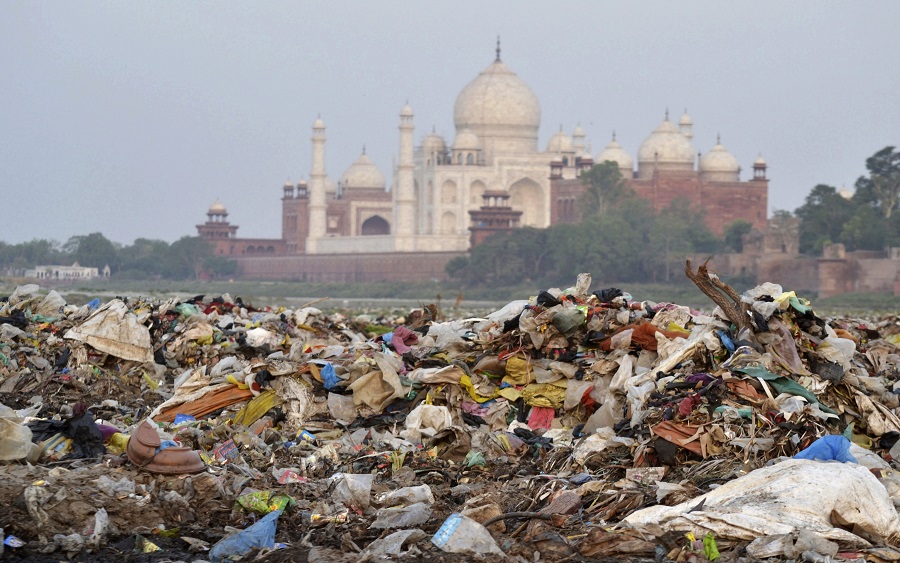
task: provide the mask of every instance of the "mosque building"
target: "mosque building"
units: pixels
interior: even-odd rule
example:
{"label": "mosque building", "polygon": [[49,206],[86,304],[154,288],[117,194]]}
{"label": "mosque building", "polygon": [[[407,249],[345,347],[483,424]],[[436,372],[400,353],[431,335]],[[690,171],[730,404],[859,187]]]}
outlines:
{"label": "mosque building", "polygon": [[[577,201],[584,189],[578,174],[599,162],[614,161],[629,184],[658,210],[680,196],[706,208],[709,227],[719,234],[730,221],[743,218],[762,230],[766,225],[768,183],[761,157],[753,166],[753,179],[741,182],[739,162],[718,141],[708,153],[700,155],[693,149],[692,120],[686,113],[675,126],[667,117],[638,148],[636,168],[630,154],[614,139],[594,157],[589,151],[585,133],[579,125],[570,136],[561,130],[553,135],[543,150],[537,145],[542,111],[536,94],[500,58],[499,42],[495,60],[460,91],[454,106],[455,137],[450,141],[432,132],[415,142],[414,112],[408,103],[399,113],[399,153],[390,180],[364,150],[336,182],[326,173],[326,124],[320,117],[312,126],[312,159],[308,180],[282,186],[282,231],[280,239],[238,239],[236,226],[227,223],[227,211],[219,202],[209,209],[207,223],[197,226],[199,235],[213,243],[216,254],[237,258],[241,272],[249,276],[310,280],[311,257],[320,256],[317,279],[346,280],[359,278],[361,256],[379,256],[377,263],[399,269],[412,259],[425,275],[443,277],[443,264],[493,233],[523,226],[542,227],[577,220]],[[342,275],[341,269],[355,269],[354,276]],[[339,256],[357,256],[353,264]]]}

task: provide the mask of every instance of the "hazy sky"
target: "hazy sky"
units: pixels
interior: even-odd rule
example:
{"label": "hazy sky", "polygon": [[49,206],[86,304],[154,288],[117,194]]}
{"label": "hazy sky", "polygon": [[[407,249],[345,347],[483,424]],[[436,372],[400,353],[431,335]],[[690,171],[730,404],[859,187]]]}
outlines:
{"label": "hazy sky", "polygon": [[899,2],[753,1],[534,2],[530,1],[377,2],[0,2],[0,240],[13,243],[39,238],[59,240],[98,231],[124,245],[140,237],[172,241],[195,232],[213,201],[222,201],[242,237],[279,237],[281,185],[310,175],[311,125],[319,113],[327,125],[327,172],[337,181],[364,146],[387,177],[397,154],[399,111],[407,100],[415,111],[416,143],[433,128],[453,142],[453,104],[459,91],[494,59],[495,37],[501,36],[503,61],[535,90],[542,107],[541,149],[561,125],[569,134],[580,122],[596,154],[609,140],[612,129],[632,156],[668,110],[676,120],[686,108],[694,120],[694,147],[706,153],[715,143],[717,132],[749,177],[753,160],[761,153],[769,163],[770,209],[796,209],[816,183],[850,187],[865,170],[864,159],[887,145],[900,145]]}

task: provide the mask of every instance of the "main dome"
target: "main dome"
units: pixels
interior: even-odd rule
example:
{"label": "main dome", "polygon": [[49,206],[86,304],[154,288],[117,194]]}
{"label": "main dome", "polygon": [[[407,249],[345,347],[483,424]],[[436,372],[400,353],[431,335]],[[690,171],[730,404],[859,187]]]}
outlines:
{"label": "main dome", "polygon": [[468,128],[477,135],[489,158],[497,154],[537,153],[537,141],[541,115],[539,101],[528,85],[498,59],[485,69],[460,92],[454,105],[454,123],[458,132]]}

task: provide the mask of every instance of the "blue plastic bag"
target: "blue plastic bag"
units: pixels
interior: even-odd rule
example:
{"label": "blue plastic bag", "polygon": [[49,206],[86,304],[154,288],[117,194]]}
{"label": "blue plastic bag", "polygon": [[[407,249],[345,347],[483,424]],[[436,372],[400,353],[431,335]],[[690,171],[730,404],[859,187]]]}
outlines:
{"label": "blue plastic bag", "polygon": [[827,435],[817,440],[805,449],[794,456],[794,459],[799,459],[846,462],[858,463],[857,459],[849,452],[851,442],[845,437],[841,435]]}
{"label": "blue plastic bag", "polygon": [[271,512],[254,524],[238,533],[227,536],[214,545],[209,554],[211,563],[220,563],[246,554],[254,548],[272,548],[276,546],[274,540],[276,531],[277,521],[283,510],[276,510]]}
{"label": "blue plastic bag", "polygon": [[339,384],[340,380],[336,375],[335,369],[332,363],[328,361],[322,368],[320,372],[324,385],[327,390],[331,390]]}

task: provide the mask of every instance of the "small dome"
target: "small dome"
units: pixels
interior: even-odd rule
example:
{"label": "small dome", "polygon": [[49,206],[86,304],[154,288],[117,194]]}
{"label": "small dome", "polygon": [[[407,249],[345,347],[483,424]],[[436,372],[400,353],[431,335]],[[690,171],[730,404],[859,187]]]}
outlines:
{"label": "small dome", "polygon": [[344,188],[385,188],[385,177],[372,160],[363,152],[359,157],[347,170],[341,178],[341,183]]}
{"label": "small dome", "polygon": [[572,134],[573,138],[578,137],[584,137],[585,133],[583,129],[580,125],[580,124],[576,126],[576,127]]}
{"label": "small dome", "polygon": [[754,160],[754,165],[759,166],[765,166],[766,162],[762,155],[760,155]]}
{"label": "small dome", "polygon": [[740,165],[735,157],[717,140],[717,144],[708,152],[700,157],[699,170],[705,179],[711,180],[728,181],[735,181],[739,180]]}
{"label": "small dome", "polygon": [[422,144],[423,151],[427,153],[436,152],[440,153],[446,151],[446,144],[444,138],[434,132],[424,137]]}
{"label": "small dome", "polygon": [[324,177],[324,184],[326,193],[332,194],[337,192],[337,183],[329,176]]}
{"label": "small dome", "polygon": [[699,168],[701,172],[737,172],[740,167],[736,158],[729,152],[725,148],[719,141],[709,152],[700,157]]}
{"label": "small dome", "polygon": [[691,126],[693,125],[693,121],[689,114],[688,114],[686,110],[685,112],[681,117],[679,121],[679,125],[682,126]]}
{"label": "small dome", "polygon": [[284,184],[283,186],[284,188],[288,188],[293,187],[293,185],[289,178]]}
{"label": "small dome", "polygon": [[658,165],[658,169],[677,170],[692,170],[694,161],[694,149],[689,139],[667,117],[641,145],[638,151],[638,162],[641,167],[647,166],[651,169]]}
{"label": "small dome", "polygon": [[633,159],[621,146],[616,140],[615,134],[611,141],[596,157],[595,162],[599,164],[607,161],[611,161],[616,163],[620,169],[631,171],[633,168]]}
{"label": "small dome", "polygon": [[216,200],[210,207],[207,214],[218,214],[223,215],[228,213],[224,205],[220,202]]}
{"label": "small dome", "polygon": [[320,118],[317,118],[314,123],[313,126],[314,129],[324,129],[325,127],[324,121]]}
{"label": "small dome", "polygon": [[478,136],[469,129],[463,129],[457,133],[453,146],[453,150],[479,150],[481,147]]}
{"label": "small dome", "polygon": [[555,153],[572,152],[573,148],[572,139],[566,135],[563,131],[559,131],[550,138],[546,151],[549,153]]}
{"label": "small dome", "polygon": [[405,117],[412,117],[413,115],[413,111],[409,103],[405,104],[401,111],[400,116]]}

